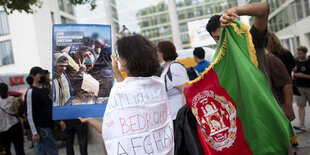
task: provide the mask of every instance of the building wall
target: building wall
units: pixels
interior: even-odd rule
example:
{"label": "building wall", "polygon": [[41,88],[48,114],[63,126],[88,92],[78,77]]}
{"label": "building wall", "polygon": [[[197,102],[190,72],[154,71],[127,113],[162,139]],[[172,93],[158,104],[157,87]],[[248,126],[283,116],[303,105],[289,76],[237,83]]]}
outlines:
{"label": "building wall", "polygon": [[[39,66],[50,71],[52,70],[52,30],[53,20],[55,24],[61,24],[61,16],[65,17],[71,21],[74,21],[75,17],[65,12],[59,10],[58,4],[58,0],[42,0],[43,4],[41,8],[34,8],[35,12],[34,14],[21,13],[16,11],[12,14],[8,15],[8,19],[10,34],[0,36],[0,41],[11,39],[12,52],[13,54],[14,63],[8,65],[0,66],[0,73],[29,73],[30,69],[34,66]],[[54,18],[52,20],[52,13]]]}
{"label": "building wall", "polygon": [[172,36],[171,25],[178,24],[180,31],[180,36],[182,43],[182,48],[184,49],[191,48],[189,37],[188,33],[187,22],[203,19],[209,18],[215,14],[219,14],[226,9],[237,6],[237,2],[232,0],[199,0],[195,1],[187,0],[176,0],[176,10],[178,17],[178,23],[171,23],[169,18],[168,11],[168,4],[164,1],[160,2],[156,5],[148,7],[142,9],[138,12],[137,17],[140,21],[139,23],[141,28],[141,33],[152,41],[156,44],[160,41],[165,40],[172,40]]}
{"label": "building wall", "polygon": [[[310,31],[309,27],[310,19],[310,0],[249,0],[248,3],[252,3],[262,1],[268,2],[270,6],[271,10],[268,21],[268,30],[276,33],[276,34],[281,40],[283,46],[291,51],[295,55],[297,46],[306,46],[309,50],[310,46]],[[254,18],[251,18],[251,23],[253,23]]]}
{"label": "building wall", "polygon": [[20,13],[16,12],[8,16],[8,20],[10,32],[8,35],[0,36],[0,41],[9,40],[11,40],[11,44],[14,62],[15,63],[7,65],[1,66],[0,67],[0,72],[3,73],[28,73],[32,66],[36,65],[40,65],[38,51],[39,51],[36,38],[36,35],[33,15],[22,13]]}

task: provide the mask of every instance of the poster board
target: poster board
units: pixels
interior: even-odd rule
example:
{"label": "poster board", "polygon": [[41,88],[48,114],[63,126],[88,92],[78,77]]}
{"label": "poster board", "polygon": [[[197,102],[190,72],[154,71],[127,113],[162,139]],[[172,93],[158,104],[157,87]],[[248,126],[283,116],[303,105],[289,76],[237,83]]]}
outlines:
{"label": "poster board", "polygon": [[206,29],[206,24],[208,23],[209,19],[201,19],[203,20],[198,20],[190,22],[187,23],[189,36],[190,40],[191,47],[193,48],[197,47],[201,47],[205,46],[214,45],[216,44],[214,40],[207,30]]}
{"label": "poster board", "polygon": [[53,120],[58,120],[75,119],[79,117],[103,117],[110,91],[112,87],[113,75],[110,56],[112,47],[111,29],[111,25],[79,24],[55,24],[53,27],[53,65],[52,92],[53,108]]}

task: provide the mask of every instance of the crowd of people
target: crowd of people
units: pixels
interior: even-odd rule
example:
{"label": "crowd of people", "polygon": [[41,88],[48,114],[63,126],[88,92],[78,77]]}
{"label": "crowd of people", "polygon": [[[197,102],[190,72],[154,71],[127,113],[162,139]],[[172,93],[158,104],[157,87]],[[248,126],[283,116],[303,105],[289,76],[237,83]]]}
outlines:
{"label": "crowd of people", "polygon": [[[126,154],[205,154],[197,136],[197,121],[186,103],[183,93],[184,83],[201,76],[211,63],[205,60],[205,53],[203,48],[195,48],[193,55],[197,65],[187,69],[175,59],[179,56],[172,41],[161,41],[155,46],[143,36],[135,34],[133,35],[125,35],[116,42],[117,57],[111,55],[95,54],[98,49],[89,47],[80,47],[74,58],[65,52],[54,53],[54,89],[51,89],[50,81],[48,76],[49,72],[39,67],[33,67],[30,71],[27,81],[30,86],[25,95],[25,102],[27,106],[27,118],[30,128],[34,145],[35,154],[59,154],[55,143],[53,133],[54,123],[52,119],[52,106],[74,105],[92,102],[94,94],[81,89],[81,81],[75,79],[81,79],[85,74],[89,74],[99,80],[100,88],[104,89],[99,96],[109,96],[107,106],[102,123],[93,118],[82,118],[58,122],[65,134],[67,155],[74,154],[73,145],[75,132],[77,133],[80,147],[80,154],[87,155],[87,143],[88,125],[92,126],[102,134],[103,143],[108,154],[114,154],[122,152]],[[307,48],[303,46],[298,47],[296,60],[291,53],[281,45],[280,41],[274,33],[267,30],[269,7],[268,3],[262,2],[225,10],[222,15],[213,15],[206,25],[206,29],[218,44],[222,28],[229,26],[229,23],[240,16],[247,15],[254,17],[254,22],[250,30],[256,53],[259,69],[265,76],[280,107],[289,121],[293,121],[295,117],[293,109],[293,94],[296,94],[300,124],[294,127],[295,129],[305,131],[305,111],[306,103],[310,104],[310,60],[307,54]],[[23,141],[23,128],[20,122],[13,114],[18,112],[16,99],[8,95],[8,86],[1,82],[0,115],[1,122],[0,131],[0,148],[4,149],[6,154],[10,154],[10,143],[14,144],[16,154],[24,154]],[[104,81],[102,72],[110,72],[112,69],[116,81],[110,91],[105,91],[108,84]],[[73,61],[78,61],[78,69],[71,69],[77,66],[69,64]],[[140,144],[134,145],[137,140],[142,139]],[[162,133],[166,136],[164,140],[160,139]],[[101,53],[107,48],[100,46]],[[124,78],[121,71],[126,73],[128,77]],[[137,124],[132,123],[133,119],[137,119]],[[99,66],[105,70],[95,70]],[[73,96],[83,96],[77,99]],[[158,121],[154,121],[157,114]],[[157,142],[156,138],[157,133],[159,138]],[[100,65],[95,63],[101,61]],[[118,120],[119,124],[113,121]],[[101,63],[108,61],[111,63]],[[160,140],[162,145],[158,145]]]}

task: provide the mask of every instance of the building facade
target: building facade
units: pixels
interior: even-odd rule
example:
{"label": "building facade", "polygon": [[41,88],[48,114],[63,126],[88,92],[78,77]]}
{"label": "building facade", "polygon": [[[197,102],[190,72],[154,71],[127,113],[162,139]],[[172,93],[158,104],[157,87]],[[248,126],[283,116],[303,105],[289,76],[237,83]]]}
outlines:
{"label": "building facade", "polygon": [[193,21],[209,18],[215,14],[219,14],[226,9],[237,6],[237,1],[231,0],[194,0],[196,1],[190,0],[175,0],[176,9],[177,17],[177,22],[170,22],[169,10],[170,4],[168,5],[165,1],[161,1],[156,5],[150,6],[142,9],[138,11],[137,16],[141,30],[141,34],[148,38],[156,44],[160,41],[165,40],[173,40],[172,33],[172,27],[176,24],[179,29],[179,34],[178,34],[181,39],[182,47],[184,49],[191,48],[189,35],[188,32],[188,28],[187,23]]}
{"label": "building facade", "polygon": [[[306,46],[309,51],[310,45],[310,31],[309,27],[310,21],[310,0],[263,0],[270,4],[270,13],[268,21],[268,30],[276,33],[276,34],[281,40],[283,46],[291,51],[295,55],[297,46]],[[262,0],[251,0],[247,2],[249,3],[258,2]],[[254,19],[250,19],[252,24]]]}
{"label": "building facade", "polygon": [[0,73],[29,73],[30,69],[34,66],[39,66],[50,71],[52,70],[52,28],[53,24],[75,23],[75,13],[74,8],[70,2],[69,4],[69,0],[42,0],[42,8],[34,8],[35,12],[34,14],[21,13],[16,11],[9,15],[7,15],[3,9],[4,8],[0,8]]}

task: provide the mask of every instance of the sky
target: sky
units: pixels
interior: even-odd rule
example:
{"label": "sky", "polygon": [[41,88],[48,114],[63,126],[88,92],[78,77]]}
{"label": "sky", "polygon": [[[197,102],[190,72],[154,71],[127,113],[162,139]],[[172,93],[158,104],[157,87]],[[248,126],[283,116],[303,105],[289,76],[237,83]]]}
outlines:
{"label": "sky", "polygon": [[[119,26],[122,27],[122,25],[126,25],[127,28],[132,32],[140,33],[140,29],[138,24],[138,20],[136,18],[136,13],[141,9],[150,6],[154,5],[163,0],[143,0],[145,1],[139,0],[116,0],[116,4],[118,13],[119,22]],[[77,23],[82,24],[108,24],[104,6],[104,1],[102,0],[97,0],[97,5],[96,9],[92,11],[90,10],[90,6],[84,5],[80,5],[76,7],[76,13]]]}

